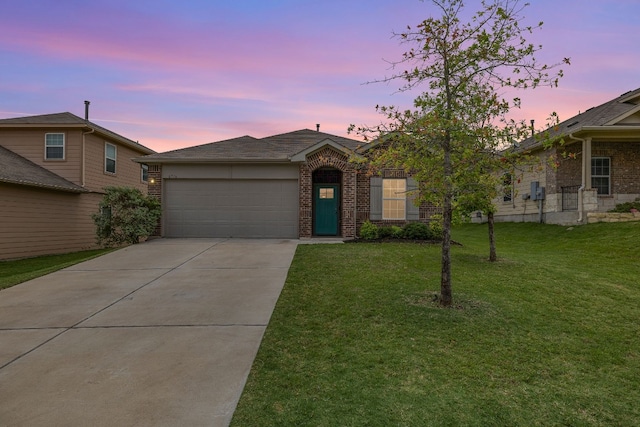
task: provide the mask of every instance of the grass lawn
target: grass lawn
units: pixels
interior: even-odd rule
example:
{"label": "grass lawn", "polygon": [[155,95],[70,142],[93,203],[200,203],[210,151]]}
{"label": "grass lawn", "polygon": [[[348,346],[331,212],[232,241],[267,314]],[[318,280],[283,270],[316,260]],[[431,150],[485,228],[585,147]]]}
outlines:
{"label": "grass lawn", "polygon": [[489,263],[486,225],[466,225],[455,228],[453,238],[463,245],[452,247],[455,309],[440,309],[431,302],[432,295],[439,290],[439,245],[388,244],[300,245],[235,414],[232,426],[640,426],[640,222],[566,227],[535,224],[496,224],[499,262]]}
{"label": "grass lawn", "polygon": [[11,261],[0,261],[0,289],[7,288],[23,282],[70,266],[96,257],[112,250],[113,249],[99,249],[56,255],[51,255]]}

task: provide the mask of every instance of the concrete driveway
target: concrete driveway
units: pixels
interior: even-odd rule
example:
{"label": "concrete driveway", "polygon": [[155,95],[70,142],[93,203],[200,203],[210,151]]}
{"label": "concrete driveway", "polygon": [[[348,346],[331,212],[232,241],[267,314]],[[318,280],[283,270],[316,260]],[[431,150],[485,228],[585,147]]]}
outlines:
{"label": "concrete driveway", "polygon": [[266,327],[287,275],[297,244],[294,240],[182,239],[160,239],[126,248],[0,292],[0,426],[225,426],[229,424]]}

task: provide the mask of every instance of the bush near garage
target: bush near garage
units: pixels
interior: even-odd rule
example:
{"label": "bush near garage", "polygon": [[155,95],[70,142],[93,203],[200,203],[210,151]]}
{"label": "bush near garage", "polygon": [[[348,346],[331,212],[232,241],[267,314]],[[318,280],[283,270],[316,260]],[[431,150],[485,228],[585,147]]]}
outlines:
{"label": "bush near garage", "polygon": [[99,203],[99,211],[91,216],[96,226],[97,243],[105,247],[110,247],[136,243],[152,234],[156,227],[161,214],[160,202],[157,198],[145,195],[138,189],[127,187],[106,187],[104,199]]}

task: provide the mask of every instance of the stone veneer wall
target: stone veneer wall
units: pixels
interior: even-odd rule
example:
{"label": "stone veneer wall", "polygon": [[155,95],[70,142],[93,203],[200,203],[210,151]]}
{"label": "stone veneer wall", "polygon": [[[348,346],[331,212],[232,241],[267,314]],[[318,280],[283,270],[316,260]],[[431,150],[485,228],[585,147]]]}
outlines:
{"label": "stone veneer wall", "polygon": [[299,211],[299,237],[304,238],[310,238],[313,234],[313,187],[312,176],[314,171],[323,167],[331,167],[342,171],[340,231],[343,238],[352,238],[356,236],[356,222],[355,218],[356,200],[356,170],[346,155],[330,148],[326,147],[317,152],[310,154],[305,163],[300,164],[299,189],[300,204]]}
{"label": "stone veneer wall", "polygon": [[610,222],[621,222],[640,221],[640,212],[620,213],[608,213],[589,212],[587,215],[587,223]]}

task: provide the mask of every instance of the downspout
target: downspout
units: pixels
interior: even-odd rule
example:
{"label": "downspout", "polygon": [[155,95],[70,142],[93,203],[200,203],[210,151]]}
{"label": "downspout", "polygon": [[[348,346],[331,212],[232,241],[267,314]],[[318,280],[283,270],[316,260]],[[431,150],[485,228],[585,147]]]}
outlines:
{"label": "downspout", "polygon": [[81,185],[84,189],[85,185],[86,175],[86,170],[85,163],[86,165],[85,156],[86,151],[85,148],[85,136],[87,135],[95,132],[95,128],[90,128],[91,130],[86,132],[82,132],[81,163]]}
{"label": "downspout", "polygon": [[585,171],[587,166],[586,163],[587,162],[586,155],[586,140],[581,138],[575,137],[571,133],[568,135],[571,139],[582,142],[582,156],[581,181],[581,185],[578,190],[578,222],[581,223],[583,222],[583,213],[584,209],[583,202],[583,193],[586,186],[586,182]]}
{"label": "downspout", "polygon": [[89,120],[89,109],[90,101],[84,100],[85,108],[85,120],[87,125],[90,129],[90,131],[82,133],[81,161],[81,185],[84,189],[86,178],[86,170],[85,163],[86,165],[85,156],[85,135],[95,132],[95,129],[88,126]]}

